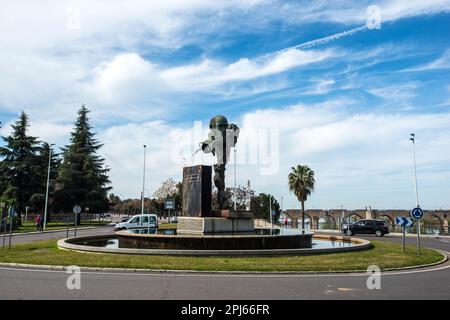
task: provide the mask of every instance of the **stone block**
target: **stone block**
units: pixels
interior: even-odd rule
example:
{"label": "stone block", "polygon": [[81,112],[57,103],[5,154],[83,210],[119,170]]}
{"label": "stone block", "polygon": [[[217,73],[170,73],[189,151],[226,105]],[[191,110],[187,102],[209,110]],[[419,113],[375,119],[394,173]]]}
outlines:
{"label": "stone block", "polygon": [[252,218],[234,218],[212,217],[179,217],[178,222],[177,230],[177,234],[197,234],[201,235],[206,234],[216,234],[225,233],[223,234],[254,232],[254,222]]}
{"label": "stone block", "polygon": [[183,193],[182,216],[193,217],[204,217],[211,216],[211,205],[212,183],[211,177],[212,175],[212,167],[208,166],[198,165],[199,166],[185,167],[183,169]]}

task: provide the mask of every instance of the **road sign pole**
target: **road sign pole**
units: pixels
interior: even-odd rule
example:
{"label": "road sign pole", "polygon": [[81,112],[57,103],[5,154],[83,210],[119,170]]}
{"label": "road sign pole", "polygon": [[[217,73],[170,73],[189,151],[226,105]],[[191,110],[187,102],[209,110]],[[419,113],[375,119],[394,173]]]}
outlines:
{"label": "road sign pole", "polygon": [[[415,149],[415,134],[411,132],[410,139],[412,141],[413,147],[413,156],[414,176],[415,197],[416,199],[416,208],[420,208],[419,203],[418,189],[417,180],[416,160]],[[420,220],[422,217],[418,218],[416,218],[417,222],[417,252],[420,256]]]}
{"label": "road sign pole", "polygon": [[4,222],[3,228],[4,226],[3,241],[3,246],[2,248],[6,247],[5,246],[6,241],[7,227],[7,216],[2,220],[2,224]]}
{"label": "road sign pole", "polygon": [[402,234],[403,232],[402,241],[402,252],[405,253],[405,244],[406,240],[405,242],[406,234],[406,226],[403,225],[402,228]]}
{"label": "road sign pole", "polygon": [[420,249],[420,228],[421,226],[420,219],[417,219],[417,252],[419,256],[421,254]]}
{"label": "road sign pole", "polygon": [[[405,253],[406,241],[406,227],[412,226],[413,224],[413,220],[412,218],[402,217],[396,217],[396,225],[401,226],[402,228],[402,252]],[[413,215],[412,212],[411,215]]]}
{"label": "road sign pole", "polygon": [[25,225],[24,223],[25,229],[25,233],[27,230],[27,216],[29,207],[27,205],[25,208],[26,212],[25,213]]}
{"label": "road sign pole", "polygon": [[[9,220],[10,218],[10,224],[9,241],[8,247],[10,250],[11,246],[12,230],[13,222],[13,211],[10,211]],[[10,206],[10,210],[13,210],[12,206],[11,208]]]}
{"label": "road sign pole", "polygon": [[75,213],[74,229],[74,237],[76,237],[77,233],[77,213]]}

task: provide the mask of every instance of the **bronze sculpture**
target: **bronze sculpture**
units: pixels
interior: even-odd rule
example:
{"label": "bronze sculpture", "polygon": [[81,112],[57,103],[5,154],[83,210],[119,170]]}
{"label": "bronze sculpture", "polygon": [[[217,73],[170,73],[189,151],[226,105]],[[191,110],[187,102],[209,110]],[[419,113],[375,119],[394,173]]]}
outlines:
{"label": "bronze sculpture", "polygon": [[201,150],[206,153],[211,153],[215,156],[217,156],[217,163],[213,165],[215,174],[213,178],[214,183],[218,191],[218,197],[219,209],[222,210],[224,206],[225,199],[224,195],[225,185],[225,167],[229,160],[230,153],[230,149],[236,145],[239,134],[239,127],[235,124],[229,124],[227,118],[221,115],[217,115],[211,119],[209,124],[210,132],[208,135],[208,139],[200,143],[200,147],[197,151]]}

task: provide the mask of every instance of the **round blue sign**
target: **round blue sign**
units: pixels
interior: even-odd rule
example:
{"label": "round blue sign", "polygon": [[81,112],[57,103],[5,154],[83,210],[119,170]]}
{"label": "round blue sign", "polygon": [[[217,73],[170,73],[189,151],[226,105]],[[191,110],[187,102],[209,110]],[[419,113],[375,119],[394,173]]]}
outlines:
{"label": "round blue sign", "polygon": [[417,207],[413,209],[410,214],[411,216],[412,217],[418,220],[422,218],[424,214],[423,210],[419,207]]}

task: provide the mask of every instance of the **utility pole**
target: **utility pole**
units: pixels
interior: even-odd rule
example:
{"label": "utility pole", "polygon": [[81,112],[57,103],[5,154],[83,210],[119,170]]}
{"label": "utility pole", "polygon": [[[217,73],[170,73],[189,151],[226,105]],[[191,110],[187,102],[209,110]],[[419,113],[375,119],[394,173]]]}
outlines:
{"label": "utility pole", "polygon": [[46,227],[47,218],[48,204],[49,184],[51,167],[52,150],[52,146],[55,144],[50,144],[49,146],[49,150],[48,169],[47,176],[46,195],[45,201],[44,216],[43,231],[45,231]]}
{"label": "utility pole", "polygon": [[146,157],[146,146],[145,144],[143,145],[144,149],[144,157],[143,174],[143,180],[142,197],[141,210],[141,214],[144,214],[144,210],[145,190],[145,175]]}
{"label": "utility pole", "polygon": [[[415,151],[415,133],[411,133],[410,136],[410,140],[412,141],[413,147],[413,156],[414,176],[414,183],[415,191],[416,207],[418,208],[420,207],[419,202],[418,190],[417,179],[416,160]],[[419,255],[420,253],[420,229],[421,225],[420,223],[420,219],[416,219],[417,223],[417,251]]]}
{"label": "utility pole", "polygon": [[272,197],[270,194],[269,199],[269,214],[270,218],[271,230],[272,232],[273,226],[273,221],[272,212],[272,208],[271,203]]}
{"label": "utility pole", "polygon": [[234,147],[234,209],[236,212],[237,208],[236,200],[237,196],[237,183],[236,164],[236,147]]}

